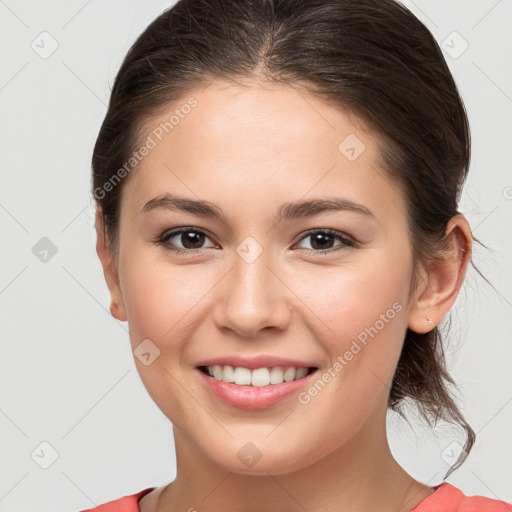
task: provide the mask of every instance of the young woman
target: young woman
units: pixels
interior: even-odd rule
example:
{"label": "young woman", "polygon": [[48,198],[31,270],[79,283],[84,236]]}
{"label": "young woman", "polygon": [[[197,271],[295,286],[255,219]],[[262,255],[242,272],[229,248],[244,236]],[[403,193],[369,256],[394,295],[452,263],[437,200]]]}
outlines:
{"label": "young woman", "polygon": [[446,481],[433,486],[415,480],[394,460],[385,434],[388,407],[400,413],[405,398],[414,401],[428,422],[446,421],[461,425],[467,434],[464,450],[445,478],[464,461],[476,438],[446,389],[453,382],[445,367],[438,324],[445,318],[456,300],[470,262],[473,238],[469,224],[457,208],[470,160],[470,136],[467,115],[450,71],[433,36],[406,8],[391,0],[182,0],[151,23],[130,49],[117,76],[108,110],[93,153],[93,191],[97,204],[97,250],[112,298],[111,314],[129,324],[131,344],[139,374],[151,397],[173,424],[178,476],[166,486],[146,489],[93,510],[134,512],[193,511],[360,511],[399,512],[512,511],[512,504],[484,497],[469,497]]}

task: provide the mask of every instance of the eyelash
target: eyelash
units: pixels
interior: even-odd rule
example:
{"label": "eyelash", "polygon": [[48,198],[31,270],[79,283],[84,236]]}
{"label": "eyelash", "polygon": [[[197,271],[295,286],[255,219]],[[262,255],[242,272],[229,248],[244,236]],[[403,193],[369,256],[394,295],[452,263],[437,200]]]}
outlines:
{"label": "eyelash", "polygon": [[[323,233],[331,235],[337,240],[341,242],[340,245],[327,249],[307,249],[301,248],[300,251],[303,251],[308,254],[312,254],[316,255],[329,253],[345,247],[356,247],[357,245],[355,241],[338,231],[326,228],[324,229],[315,229],[305,232],[298,242],[298,243],[312,235],[319,233]],[[174,246],[168,240],[177,235],[188,232],[195,232],[203,234],[209,238],[212,238],[207,232],[199,228],[189,227],[172,230],[164,234],[156,240],[157,244],[164,246],[175,253],[175,254],[196,253],[204,249],[201,248],[195,249],[182,249]]]}

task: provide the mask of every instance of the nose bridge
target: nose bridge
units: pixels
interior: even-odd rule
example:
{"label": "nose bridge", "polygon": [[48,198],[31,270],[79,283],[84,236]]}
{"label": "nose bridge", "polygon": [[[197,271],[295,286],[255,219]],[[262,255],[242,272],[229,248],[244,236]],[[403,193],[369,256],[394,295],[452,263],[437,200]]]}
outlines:
{"label": "nose bridge", "polygon": [[286,295],[286,288],[274,274],[271,251],[267,250],[253,238],[248,236],[237,247],[232,259],[233,267],[227,278],[223,291],[223,296],[218,303],[216,320],[219,327],[228,327],[236,331],[243,336],[253,336],[266,327],[276,327],[283,330],[288,320],[289,312]]}

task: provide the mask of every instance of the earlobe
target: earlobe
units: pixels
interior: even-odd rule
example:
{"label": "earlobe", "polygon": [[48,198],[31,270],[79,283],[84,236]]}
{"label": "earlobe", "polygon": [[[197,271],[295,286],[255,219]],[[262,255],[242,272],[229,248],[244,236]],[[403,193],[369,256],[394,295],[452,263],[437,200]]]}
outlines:
{"label": "earlobe", "polygon": [[127,316],[121,290],[116,259],[111,252],[107,242],[105,227],[101,209],[97,207],[96,211],[95,220],[97,235],[96,251],[101,263],[106,283],[111,296],[110,313],[117,319],[121,321],[127,321]]}
{"label": "earlobe", "polygon": [[120,305],[116,302],[112,300],[110,306],[110,311],[112,316],[118,320],[123,321],[127,321],[126,312],[124,307],[124,303],[121,308]]}
{"label": "earlobe", "polygon": [[409,328],[415,332],[422,334],[430,331],[441,322],[454,304],[464,280],[468,264],[471,258],[472,236],[470,226],[463,215],[459,214],[451,219],[446,228],[445,236],[449,242],[449,250],[435,259],[429,262],[423,287],[419,287],[412,303],[409,313]]}

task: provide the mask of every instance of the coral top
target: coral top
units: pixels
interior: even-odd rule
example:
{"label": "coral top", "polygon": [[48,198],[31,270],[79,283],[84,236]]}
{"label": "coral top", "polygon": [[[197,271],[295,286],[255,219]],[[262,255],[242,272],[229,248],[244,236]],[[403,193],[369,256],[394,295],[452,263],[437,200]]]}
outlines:
{"label": "coral top", "polygon": [[[412,510],[409,512],[512,512],[512,503],[480,496],[466,496],[461,490],[447,482],[442,482],[435,491]],[[140,512],[138,504],[139,500],[145,495],[152,491],[156,487],[149,487],[135,494],[129,495],[107,503],[92,509],[83,510],[79,512]]]}

